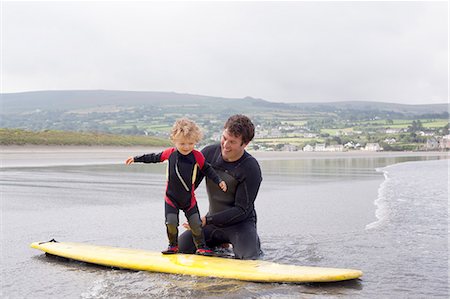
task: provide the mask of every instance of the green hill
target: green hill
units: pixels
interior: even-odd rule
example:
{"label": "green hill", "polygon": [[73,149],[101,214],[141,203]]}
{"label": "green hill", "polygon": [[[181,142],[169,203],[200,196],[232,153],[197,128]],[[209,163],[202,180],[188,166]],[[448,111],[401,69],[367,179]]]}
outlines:
{"label": "green hill", "polygon": [[94,133],[85,133],[49,130],[38,132],[29,131],[18,129],[0,129],[0,145],[78,145],[101,146],[167,146],[171,143],[166,139],[162,139],[153,137],[135,136],[129,136]]}

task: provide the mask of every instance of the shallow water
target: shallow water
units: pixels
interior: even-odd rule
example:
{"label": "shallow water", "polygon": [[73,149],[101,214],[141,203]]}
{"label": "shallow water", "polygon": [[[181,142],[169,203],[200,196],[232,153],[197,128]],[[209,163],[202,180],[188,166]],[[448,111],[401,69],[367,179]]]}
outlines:
{"label": "shallow water", "polygon": [[[165,230],[163,217],[164,165],[94,165],[3,168],[1,173],[2,247],[2,298],[62,298],[147,298],[178,297],[213,298],[410,298],[448,298],[448,229],[448,155],[429,157],[300,159],[296,160],[260,160],[264,179],[256,205],[258,216],[258,227],[265,255],[262,259],[289,264],[363,269],[364,275],[361,280],[324,284],[267,284],[111,269],[48,257],[28,246],[31,242],[51,239],[154,250],[158,251],[166,246]],[[206,195],[202,184],[197,193],[201,212],[206,212]]]}

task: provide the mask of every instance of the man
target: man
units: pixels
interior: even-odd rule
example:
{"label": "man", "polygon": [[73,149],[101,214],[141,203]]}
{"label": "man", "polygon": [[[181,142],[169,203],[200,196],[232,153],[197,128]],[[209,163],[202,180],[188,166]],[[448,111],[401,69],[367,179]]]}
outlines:
{"label": "man", "polygon": [[[206,160],[226,183],[228,188],[225,193],[212,181],[206,178],[206,185],[209,202],[209,210],[206,216],[202,218],[206,244],[212,248],[225,243],[232,243],[235,258],[242,259],[256,259],[261,254],[259,237],[257,233],[254,203],[262,180],[260,167],[255,158],[248,153],[245,149],[254,136],[254,125],[248,117],[243,115],[232,115],[225,124],[220,143],[205,147],[202,152]],[[192,241],[191,232],[188,230],[181,235],[179,241],[179,251],[185,253],[195,253],[195,247]],[[202,176],[197,181],[197,186],[201,182]]]}

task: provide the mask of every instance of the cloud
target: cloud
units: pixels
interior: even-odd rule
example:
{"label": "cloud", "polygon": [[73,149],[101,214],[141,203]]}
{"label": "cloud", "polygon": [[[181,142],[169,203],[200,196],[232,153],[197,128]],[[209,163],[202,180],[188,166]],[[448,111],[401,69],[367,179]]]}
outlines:
{"label": "cloud", "polygon": [[249,96],[282,102],[299,102],[353,100],[367,100],[417,103],[446,102],[448,97],[448,2],[442,2],[226,2],[119,2],[7,2],[3,2],[2,28],[3,74],[2,85],[3,92],[54,89],[111,89],[165,91],[231,97]]}

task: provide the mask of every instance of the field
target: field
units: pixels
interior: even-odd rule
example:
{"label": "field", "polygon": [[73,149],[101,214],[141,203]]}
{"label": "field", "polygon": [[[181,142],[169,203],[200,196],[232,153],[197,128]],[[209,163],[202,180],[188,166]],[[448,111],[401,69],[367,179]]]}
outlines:
{"label": "field", "polygon": [[[395,119],[390,124],[388,120],[374,120],[359,122],[360,126],[385,127],[383,128],[407,128],[407,127],[412,125],[413,120]],[[448,119],[419,119],[423,126],[423,127],[428,128],[437,128],[444,127],[449,122]]]}
{"label": "field", "polygon": [[302,147],[307,144],[309,144],[324,143],[324,139],[318,138],[311,138],[291,137],[282,137],[278,138],[261,138],[255,139],[254,143],[261,144],[271,145],[284,144],[288,144]]}
{"label": "field", "polygon": [[80,132],[55,131],[51,130],[37,132],[27,131],[19,129],[0,129],[0,145],[23,145],[27,144],[42,145],[85,145],[120,146],[133,146],[137,145],[148,146],[166,146],[170,144],[167,139],[162,139],[153,137],[141,136],[118,135]]}

